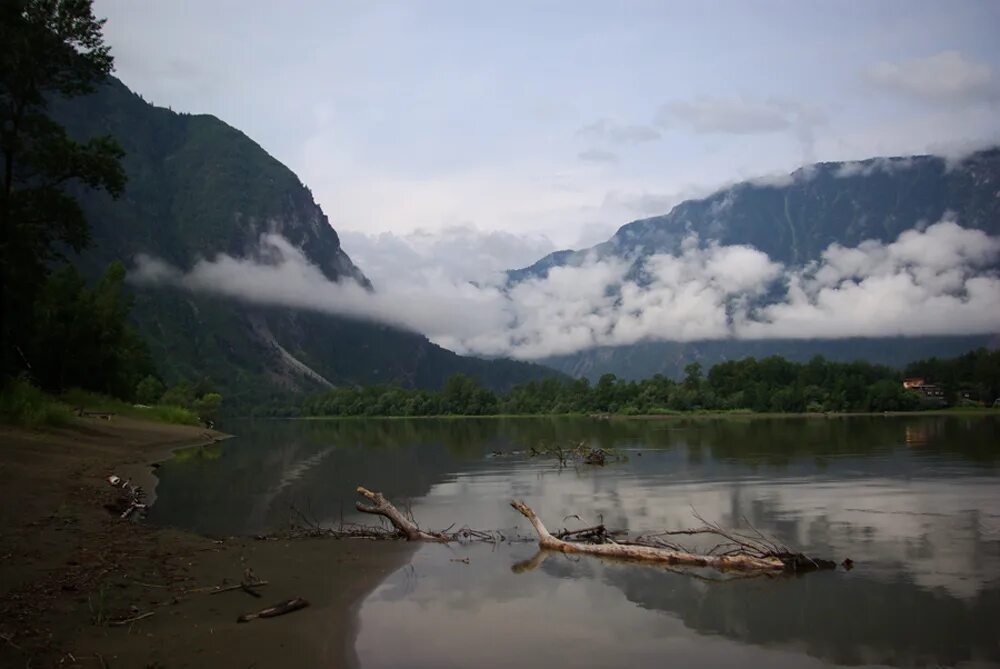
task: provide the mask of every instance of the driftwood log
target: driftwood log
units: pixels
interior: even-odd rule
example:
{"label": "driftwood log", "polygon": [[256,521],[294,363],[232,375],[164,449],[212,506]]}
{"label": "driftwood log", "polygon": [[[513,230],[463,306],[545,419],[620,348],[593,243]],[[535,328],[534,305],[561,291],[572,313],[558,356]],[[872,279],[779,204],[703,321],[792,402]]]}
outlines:
{"label": "driftwood log", "polygon": [[[725,529],[698,517],[705,524],[701,527],[640,536],[630,541],[624,538],[625,532],[607,530],[603,524],[574,531],[565,530],[552,535],[532,509],[523,502],[515,500],[510,505],[530,521],[537,535],[540,548],[545,550],[660,563],[677,566],[708,567],[719,570],[763,573],[774,572],[796,572],[836,568],[836,563],[794,552],[754,529],[748,534]],[[382,516],[389,520],[399,537],[411,541],[425,541],[445,543],[467,539],[495,541],[504,539],[502,534],[473,531],[466,528],[454,533],[422,531],[413,519],[406,516],[381,494],[359,486],[356,491],[370,503],[356,502],[356,508],[362,512]],[[711,535],[722,541],[704,553],[696,553],[665,538],[672,535]]]}
{"label": "driftwood log", "polygon": [[[805,571],[836,568],[835,562],[810,558],[799,553],[794,553],[760,535],[759,538],[740,535],[709,524],[701,528],[671,532],[631,542],[616,540],[608,535],[596,542],[569,541],[553,536],[531,508],[522,501],[511,501],[511,506],[530,521],[537,534],[540,548],[559,552],[586,554],[612,558],[658,562],[674,565],[715,568],[721,571],[751,571],[762,572]],[[697,554],[659,538],[664,534],[713,534],[726,540],[705,554]],[[592,538],[596,530],[604,527],[587,528],[585,535]],[[712,554],[719,548],[726,549],[720,554]]]}
{"label": "driftwood log", "polygon": [[355,505],[358,511],[382,516],[388,519],[402,537],[410,541],[428,541],[444,543],[451,541],[450,537],[443,533],[434,533],[421,530],[414,521],[408,518],[401,512],[379,492],[373,492],[359,485],[356,492],[369,500],[372,504],[365,504],[359,501]]}

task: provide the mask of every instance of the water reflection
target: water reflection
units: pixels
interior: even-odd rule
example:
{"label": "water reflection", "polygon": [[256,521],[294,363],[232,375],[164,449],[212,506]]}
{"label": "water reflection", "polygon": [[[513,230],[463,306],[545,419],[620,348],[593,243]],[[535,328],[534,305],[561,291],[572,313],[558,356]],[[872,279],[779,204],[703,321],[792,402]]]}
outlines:
{"label": "water reflection", "polygon": [[[712,583],[658,569],[553,556],[533,570],[511,571],[511,566],[534,555],[532,545],[421,548],[408,568],[388,579],[363,607],[358,652],[366,666],[541,666],[613,666],[666,658],[683,666],[856,664],[925,665],[1000,662],[996,620],[1000,619],[1000,489],[998,485],[998,421],[991,418],[931,417],[841,419],[616,421],[550,420],[265,422],[231,427],[242,437],[207,455],[193,453],[163,467],[154,519],[216,533],[245,533],[280,527],[293,503],[328,524],[351,514],[354,486],[361,482],[411,506],[424,527],[444,527],[456,522],[483,528],[510,528],[518,519],[506,503],[513,497],[524,497],[552,527],[570,514],[637,531],[693,525],[691,510],[727,525],[751,524],[810,554],[858,562],[856,571],[812,574],[805,577]],[[551,461],[522,456],[488,457],[493,450],[512,451],[543,443],[581,442],[626,451],[628,461],[602,468],[556,468]],[[450,560],[468,554],[470,565]]]}
{"label": "water reflection", "polygon": [[[533,552],[532,547],[514,546],[500,552],[477,546],[462,552],[470,557],[470,566],[455,566],[444,548],[427,546],[413,560],[413,572],[395,575],[370,597],[363,608],[357,650],[366,666],[541,666],[546,657],[557,666],[623,666],[627,662],[669,659],[679,666],[808,666],[811,660],[845,665],[952,666],[965,662],[1000,661],[995,631],[1000,605],[1000,584],[992,583],[967,601],[916,586],[905,579],[881,581],[861,573],[817,573],[806,576],[708,582],[653,567],[551,555],[536,571],[517,574],[503,567]],[[446,644],[424,643],[423,639],[447,639]]]}

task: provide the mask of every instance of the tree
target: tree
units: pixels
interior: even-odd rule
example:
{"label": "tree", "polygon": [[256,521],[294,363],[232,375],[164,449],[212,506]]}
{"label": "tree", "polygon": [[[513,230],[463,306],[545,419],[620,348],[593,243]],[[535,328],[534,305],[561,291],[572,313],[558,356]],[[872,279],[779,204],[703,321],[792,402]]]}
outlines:
{"label": "tree", "polygon": [[175,406],[186,408],[190,408],[194,405],[195,399],[194,392],[190,384],[186,381],[182,381],[168,389],[163,393],[160,399],[160,403],[164,405]]}
{"label": "tree", "polygon": [[143,380],[138,383],[135,393],[136,401],[141,404],[148,405],[153,405],[158,403],[164,392],[165,388],[164,384],[156,377],[152,375],[147,375]]}
{"label": "tree", "polygon": [[683,383],[686,390],[697,391],[700,387],[702,380],[702,365],[698,362],[692,362],[685,366],[684,370],[685,376]]}
{"label": "tree", "polygon": [[121,263],[112,263],[100,281],[92,288],[88,287],[82,276],[71,266],[62,267],[53,273],[40,288],[33,307],[34,331],[24,345],[26,356],[33,360],[32,375],[43,388],[57,391],[72,387],[80,387],[131,400],[140,380],[154,372],[145,343],[127,320],[132,304],[131,296],[124,289],[125,270]]}
{"label": "tree", "polygon": [[217,419],[223,398],[219,393],[207,393],[195,402],[195,410],[202,421],[208,424],[214,423]]}
{"label": "tree", "polygon": [[90,0],[5,0],[0,8],[0,320],[0,374],[5,376],[29,364],[24,351],[34,326],[34,305],[38,287],[42,286],[53,262],[62,258],[62,249],[82,250],[90,239],[82,209],[66,188],[76,185],[105,190],[114,197],[121,193],[126,179],[120,161],[123,151],[110,137],[97,137],[81,143],[74,140],[46,114],[48,100],[55,96],[73,97],[90,92],[110,74],[114,62],[101,32],[104,21],[94,18]]}
{"label": "tree", "polygon": [[917,409],[921,402],[917,395],[904,389],[901,383],[893,380],[882,380],[875,383],[868,389],[865,408],[869,411],[909,411]]}

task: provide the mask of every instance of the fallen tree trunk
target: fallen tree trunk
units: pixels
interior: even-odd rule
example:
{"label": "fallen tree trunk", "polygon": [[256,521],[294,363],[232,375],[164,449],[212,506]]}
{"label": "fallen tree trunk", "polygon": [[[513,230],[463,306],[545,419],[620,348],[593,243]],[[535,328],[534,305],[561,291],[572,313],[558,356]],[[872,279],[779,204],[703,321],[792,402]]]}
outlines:
{"label": "fallen tree trunk", "polygon": [[[564,540],[551,535],[534,511],[523,502],[515,500],[511,502],[511,506],[529,520],[536,531],[540,548],[567,553],[589,554],[605,557],[666,563],[672,565],[680,565],[715,568],[721,571],[799,571],[836,567],[832,561],[817,560],[798,554],[776,550],[760,551],[756,545],[737,541],[738,547],[720,555],[691,553],[678,546],[667,547],[621,542],[608,538],[607,543],[584,543]],[[718,534],[733,542],[733,535],[714,528],[706,528],[698,532]],[[749,554],[752,549],[758,554]]]}
{"label": "fallen tree trunk", "polygon": [[370,491],[360,485],[356,491],[374,504],[368,505],[361,502],[355,502],[357,510],[366,513],[380,515],[388,519],[396,529],[398,533],[409,541],[429,541],[447,543],[452,538],[443,533],[433,533],[423,531],[411,520],[405,516],[379,492]]}

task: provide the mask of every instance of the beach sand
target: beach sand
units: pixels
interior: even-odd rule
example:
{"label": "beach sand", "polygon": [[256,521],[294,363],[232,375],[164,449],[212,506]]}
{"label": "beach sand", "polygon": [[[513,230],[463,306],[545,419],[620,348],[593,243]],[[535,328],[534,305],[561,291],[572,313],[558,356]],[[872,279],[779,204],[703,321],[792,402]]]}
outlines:
{"label": "beach sand", "polygon": [[[82,417],[66,428],[30,430],[0,426],[0,666],[123,667],[335,667],[356,665],[353,649],[358,605],[386,575],[406,564],[414,548],[403,542],[324,538],[284,540],[213,539],[178,530],[124,521],[104,508],[120,494],[105,481],[110,473],[132,479],[151,492],[156,485],[150,463],[167,457],[174,448],[218,440],[226,435],[199,428],[152,423],[114,416],[111,421]],[[236,623],[237,616],[294,597],[307,598],[310,607],[281,617]],[[240,590],[214,594],[196,589],[240,582],[247,567],[270,584],[258,588],[259,600]],[[153,611],[153,615],[129,624],[112,624]]]}

